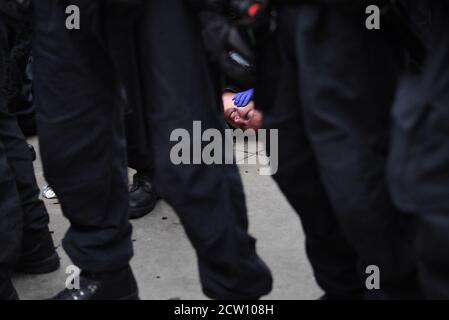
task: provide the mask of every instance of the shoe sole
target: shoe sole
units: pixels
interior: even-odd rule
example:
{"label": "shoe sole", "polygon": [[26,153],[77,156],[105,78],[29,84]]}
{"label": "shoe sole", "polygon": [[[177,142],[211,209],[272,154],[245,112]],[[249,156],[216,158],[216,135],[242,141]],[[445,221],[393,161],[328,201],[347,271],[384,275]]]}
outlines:
{"label": "shoe sole", "polygon": [[143,217],[146,215],[151,213],[154,209],[156,207],[157,201],[155,201],[151,206],[143,207],[138,208],[130,209],[129,214],[130,217],[128,218],[131,220],[135,220]]}
{"label": "shoe sole", "polygon": [[116,300],[140,300],[138,293],[139,292],[135,292],[135,293],[128,295],[129,296],[122,297]]}
{"label": "shoe sole", "polygon": [[34,275],[50,273],[55,271],[60,268],[60,260],[58,254],[54,252],[54,254],[47,258],[46,259],[30,263],[23,264],[18,266],[15,270],[18,273]]}

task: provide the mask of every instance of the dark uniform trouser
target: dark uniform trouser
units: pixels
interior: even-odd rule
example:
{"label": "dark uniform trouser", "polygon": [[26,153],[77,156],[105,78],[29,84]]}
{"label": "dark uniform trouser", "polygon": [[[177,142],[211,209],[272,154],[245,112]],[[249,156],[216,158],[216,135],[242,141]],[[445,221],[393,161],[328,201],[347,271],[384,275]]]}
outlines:
{"label": "dark uniform trouser", "polygon": [[130,114],[125,117],[125,123],[127,147],[127,158],[128,156],[129,167],[135,170],[139,173],[152,177],[154,173],[153,159],[150,153],[148,144],[141,142],[142,136],[141,138],[142,131],[135,128],[136,123],[134,118],[135,114]]}
{"label": "dark uniform trouser", "polygon": [[[154,182],[158,193],[172,205],[178,214],[197,253],[201,280],[205,293],[211,298],[253,298],[269,293],[272,283],[270,272],[255,252],[255,241],[247,232],[248,225],[243,189],[236,166],[174,165],[170,159],[170,149],[177,142],[169,142],[172,129],[183,128],[191,132],[192,120],[201,120],[204,128],[223,128],[223,121],[214,106],[219,99],[212,87],[212,81],[197,24],[184,6],[184,2],[176,0],[145,1],[144,14],[139,33],[139,53],[145,106],[152,106],[146,110],[155,168]],[[60,198],[65,215],[71,220],[71,226],[64,240],[64,247],[75,263],[90,271],[98,272],[126,264],[131,256],[131,245],[129,235],[126,163],[122,113],[113,101],[114,83],[108,56],[89,31],[93,21],[85,17],[80,31],[69,31],[64,28],[65,18],[63,0],[41,0],[36,5],[37,35],[35,52],[36,90],[40,136],[46,176]],[[81,10],[85,16],[96,2],[87,1]]]}
{"label": "dark uniform trouser", "polygon": [[261,56],[258,62],[258,69],[260,73],[259,82],[256,88],[256,104],[268,108],[264,114],[264,124],[267,128],[279,130],[279,142],[278,146],[279,166],[278,170],[274,177],[281,190],[300,217],[305,235],[306,251],[314,272],[315,277],[317,282],[330,298],[355,299],[362,297],[364,291],[359,273],[357,256],[355,252],[349,245],[344,236],[321,180],[318,170],[316,157],[312,149],[304,124],[304,113],[298,92],[299,85],[293,47],[286,48],[286,45],[295,43],[291,40],[291,27],[296,20],[297,9],[282,10],[279,21],[283,23],[270,40],[259,49]]}
{"label": "dark uniform trouser", "polygon": [[[281,83],[288,82],[291,89],[279,93],[281,100],[276,101],[276,106],[283,105],[282,109],[276,110],[275,119],[281,130],[302,132],[293,126],[303,127],[305,137],[301,139],[280,138],[280,150],[289,150],[283,163],[281,159],[279,167],[286,171],[283,181],[287,189],[305,181],[294,181],[291,171],[300,151],[296,145],[296,157],[292,143],[303,140],[308,140],[316,158],[319,174],[339,222],[348,241],[357,253],[363,272],[368,265],[377,265],[380,269],[381,290],[368,292],[367,298],[402,298],[415,297],[417,293],[415,268],[409,236],[400,221],[401,214],[392,204],[388,194],[386,179],[386,161],[389,137],[389,116],[395,88],[396,70],[394,55],[384,37],[377,32],[369,33],[365,27],[363,11],[330,9],[313,5],[281,9],[279,23],[280,45],[283,51],[282,66],[280,71]],[[340,260],[349,266],[351,259],[343,260],[341,255]],[[332,221],[329,213],[321,219]],[[299,196],[290,191],[292,200]],[[299,212],[304,215],[307,211],[299,207]],[[326,198],[325,193],[321,192],[322,203]],[[297,170],[300,170],[299,160],[296,161]],[[292,142],[283,147],[288,140]]]}
{"label": "dark uniform trouser", "polygon": [[426,41],[429,45],[428,61],[421,74],[406,73],[401,84],[394,110],[394,131],[392,151],[389,163],[389,180],[394,200],[399,207],[416,217],[416,237],[414,242],[417,250],[420,281],[426,298],[435,299],[449,299],[449,259],[448,255],[449,243],[449,36],[449,24],[447,18],[449,7],[445,1],[425,2],[431,9],[432,23]]}
{"label": "dark uniform trouser", "polygon": [[26,242],[34,235],[48,231],[49,218],[44,205],[39,199],[39,190],[36,184],[31,155],[25,139],[19,128],[15,117],[8,113],[4,92],[5,84],[7,80],[6,73],[6,68],[9,62],[8,43],[8,33],[7,26],[4,21],[0,21],[0,275],[5,275],[6,270],[11,270],[19,254],[22,241]]}
{"label": "dark uniform trouser", "polygon": [[120,42],[120,46],[126,47],[124,54],[125,58],[121,59],[121,65],[123,82],[125,87],[127,104],[128,108],[125,117],[125,127],[127,147],[128,164],[130,168],[135,169],[138,173],[152,177],[154,172],[153,159],[150,153],[148,124],[147,123],[143,103],[142,90],[146,90],[141,85],[141,72],[139,62],[135,59],[129,59],[129,56],[136,56],[137,42],[136,35],[128,37]]}

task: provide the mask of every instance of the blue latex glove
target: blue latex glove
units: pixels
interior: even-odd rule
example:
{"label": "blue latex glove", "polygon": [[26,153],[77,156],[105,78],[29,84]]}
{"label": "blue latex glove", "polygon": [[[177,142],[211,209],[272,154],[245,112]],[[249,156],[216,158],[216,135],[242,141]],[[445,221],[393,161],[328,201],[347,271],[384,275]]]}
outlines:
{"label": "blue latex glove", "polygon": [[242,92],[236,94],[233,99],[234,103],[234,105],[240,108],[246,107],[252,100],[254,96],[254,89],[252,89]]}

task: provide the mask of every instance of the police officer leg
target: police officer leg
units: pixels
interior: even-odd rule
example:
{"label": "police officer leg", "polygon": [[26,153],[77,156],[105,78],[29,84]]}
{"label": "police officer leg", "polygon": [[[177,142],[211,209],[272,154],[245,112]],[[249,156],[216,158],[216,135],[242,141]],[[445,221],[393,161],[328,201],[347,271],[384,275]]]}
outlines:
{"label": "police officer leg", "polygon": [[393,146],[389,164],[389,181],[395,203],[412,214],[416,220],[416,235],[415,242],[417,253],[420,281],[426,299],[449,299],[449,278],[447,272],[449,260],[446,254],[449,242],[449,205],[447,200],[449,196],[448,188],[449,182],[448,121],[449,91],[449,42],[447,37],[449,6],[443,1],[426,2],[429,8],[432,21],[424,39],[429,46],[427,63],[425,63],[420,74],[406,73],[395,105]]}
{"label": "police officer leg", "polygon": [[278,150],[279,168],[274,177],[281,190],[300,217],[306,238],[306,251],[314,272],[317,283],[324,291],[327,299],[361,299],[364,290],[358,269],[358,258],[355,252],[348,244],[343,234],[321,180],[317,165],[317,161],[305,131],[303,112],[298,90],[299,86],[296,66],[292,44],[293,34],[290,28],[291,22],[295,21],[297,10],[287,9],[282,9],[278,23],[278,31],[258,48],[259,59],[258,64],[259,77],[256,89],[256,104],[264,107],[264,126],[270,129],[277,129],[279,136]]}
{"label": "police officer leg", "polygon": [[[22,214],[19,197],[13,174],[10,169],[6,155],[6,149],[0,137],[0,299],[17,299],[17,294],[11,282],[10,276],[17,260],[19,255],[22,236]],[[0,93],[5,89],[6,71],[8,52],[7,29],[5,24],[0,19]],[[6,108],[5,94],[0,94],[0,108]],[[0,122],[4,121],[2,112],[0,114]]]}
{"label": "police officer leg", "polygon": [[[66,1],[44,0],[35,3],[36,35],[34,53],[35,90],[40,144],[45,176],[58,195],[64,214],[70,221],[71,225],[63,241],[64,248],[73,262],[83,270],[81,285],[87,287],[94,283],[94,292],[78,290],[75,295],[77,299],[103,298],[107,299],[136,297],[137,291],[134,278],[128,265],[133,253],[131,239],[131,226],[128,220],[128,193],[126,147],[123,120],[123,107],[119,102],[118,82],[112,61],[97,23],[105,26],[103,19],[109,7],[100,1],[76,1],[80,8],[83,27],[79,30],[69,30],[65,27],[66,13]],[[73,292],[67,292],[58,298],[73,299]]]}
{"label": "police officer leg", "polygon": [[[17,294],[11,282],[11,275],[19,256],[22,238],[22,214],[19,197],[13,175],[10,169],[7,161],[5,148],[0,140],[0,229],[0,300],[18,299]],[[0,122],[2,121],[0,114]]]}
{"label": "police officer leg", "polygon": [[183,1],[173,0],[156,0],[146,2],[144,22],[140,27],[141,60],[143,83],[145,90],[144,101],[147,109],[155,171],[154,180],[157,193],[174,207],[179,216],[188,236],[196,250],[199,263],[200,277],[205,294],[211,298],[220,299],[251,299],[258,298],[270,292],[272,284],[271,274],[266,266],[256,253],[255,240],[247,233],[248,224],[243,189],[237,167],[233,165],[176,165],[171,162],[170,151],[175,142],[170,142],[170,136],[173,130],[180,128],[187,130],[192,136],[193,120],[201,121],[202,129],[214,128],[224,132],[223,115],[217,112],[221,93],[212,86],[213,80],[204,51],[198,23]]}
{"label": "police officer leg", "polygon": [[51,272],[59,268],[59,258],[55,251],[53,241],[48,228],[49,220],[48,214],[43,202],[39,198],[40,191],[37,186],[32,163],[32,156],[27,143],[18,125],[16,118],[3,108],[5,107],[0,105],[0,138],[4,145],[7,159],[10,168],[13,173],[18,192],[23,214],[23,241],[21,258],[17,266],[16,271],[35,274]]}
{"label": "police officer leg", "polygon": [[386,161],[389,145],[389,118],[397,81],[397,63],[394,48],[382,31],[370,31],[365,28],[363,6],[354,5],[348,9],[315,5],[302,5],[297,16],[295,47],[299,71],[300,92],[304,108],[306,130],[318,158],[319,168],[327,191],[349,242],[357,251],[363,265],[363,270],[372,265],[380,268],[381,290],[370,291],[369,298],[419,298],[416,274],[416,268],[410,236],[401,221],[402,213],[392,204],[386,184]]}

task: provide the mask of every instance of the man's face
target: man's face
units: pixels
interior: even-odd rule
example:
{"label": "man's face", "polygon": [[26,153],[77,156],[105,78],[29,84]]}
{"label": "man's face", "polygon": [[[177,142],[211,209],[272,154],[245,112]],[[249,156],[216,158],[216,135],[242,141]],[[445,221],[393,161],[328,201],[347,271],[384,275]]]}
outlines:
{"label": "man's face", "polygon": [[243,108],[239,108],[235,106],[233,99],[236,93],[229,92],[225,92],[222,96],[224,108],[224,113],[226,121],[234,128],[247,129],[254,129],[256,130],[261,128],[263,119],[261,112],[255,109],[254,102],[251,101],[247,106]]}

